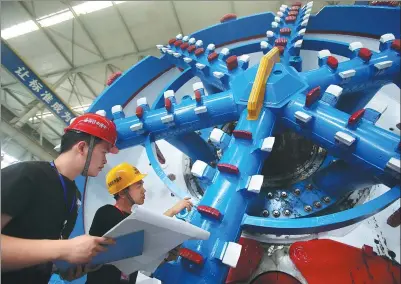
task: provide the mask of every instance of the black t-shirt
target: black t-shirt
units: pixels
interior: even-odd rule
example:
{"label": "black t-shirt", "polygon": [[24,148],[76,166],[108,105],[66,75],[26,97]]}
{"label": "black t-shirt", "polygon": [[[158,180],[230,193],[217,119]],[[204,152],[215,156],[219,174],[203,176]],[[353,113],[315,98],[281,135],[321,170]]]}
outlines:
{"label": "black t-shirt", "polygon": [[[95,236],[102,236],[112,228],[123,220],[131,214],[121,211],[113,205],[105,205],[97,210],[89,232],[90,235]],[[136,284],[137,272],[132,273],[129,277],[129,282],[124,282],[120,281],[122,273],[119,269],[112,265],[103,265],[99,270],[89,273],[88,272],[86,284],[118,284],[123,283]]]}
{"label": "black t-shirt", "polygon": [[[12,217],[11,221],[2,229],[2,234],[14,237],[29,239],[50,239],[55,240],[60,239],[61,232],[64,238],[68,238],[75,225],[78,209],[81,197],[74,181],[69,180],[66,176],[62,176],[66,187],[67,205],[64,198],[64,190],[57,171],[51,166],[49,162],[23,162],[11,165],[3,169],[1,174],[1,213]],[[33,283],[37,284],[43,283],[47,284],[51,276],[52,263],[45,264],[10,272],[2,272],[1,283],[17,284],[22,283],[26,284]],[[75,202],[71,212],[70,211],[73,202]],[[67,222],[64,229],[65,220]]]}

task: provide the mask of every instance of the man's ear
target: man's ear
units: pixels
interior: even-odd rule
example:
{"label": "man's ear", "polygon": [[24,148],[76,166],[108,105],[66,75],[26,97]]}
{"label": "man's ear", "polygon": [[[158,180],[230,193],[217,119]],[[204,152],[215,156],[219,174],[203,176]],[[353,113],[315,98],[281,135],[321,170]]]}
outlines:
{"label": "man's ear", "polygon": [[120,190],[122,191],[118,192],[119,198],[121,198],[125,197],[125,190]]}
{"label": "man's ear", "polygon": [[79,154],[84,155],[86,154],[87,150],[87,145],[85,141],[81,141],[77,143],[76,146]]}

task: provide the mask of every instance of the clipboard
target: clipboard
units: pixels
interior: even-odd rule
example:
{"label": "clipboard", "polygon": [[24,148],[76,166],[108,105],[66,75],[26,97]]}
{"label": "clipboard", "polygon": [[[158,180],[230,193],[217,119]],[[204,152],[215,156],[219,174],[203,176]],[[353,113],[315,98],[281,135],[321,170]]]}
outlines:
{"label": "clipboard", "polygon": [[[210,232],[179,219],[159,214],[147,209],[134,205],[130,215],[107,232],[103,236],[116,240],[116,244],[108,246],[108,250],[99,254],[93,258],[90,264],[111,264],[127,275],[139,270],[152,271],[161,263],[168,252],[188,240],[207,240],[210,236]],[[57,261],[53,263],[61,270],[64,270],[74,266],[65,261]]]}
{"label": "clipboard", "polygon": [[[107,245],[107,251],[97,254],[92,260],[89,264],[95,266],[100,264],[104,264],[120,260],[129,258],[140,255],[143,251],[144,237],[144,230],[139,231],[124,235],[114,238],[116,243],[113,245]],[[73,264],[66,261],[53,261],[59,271],[65,271],[77,265]]]}

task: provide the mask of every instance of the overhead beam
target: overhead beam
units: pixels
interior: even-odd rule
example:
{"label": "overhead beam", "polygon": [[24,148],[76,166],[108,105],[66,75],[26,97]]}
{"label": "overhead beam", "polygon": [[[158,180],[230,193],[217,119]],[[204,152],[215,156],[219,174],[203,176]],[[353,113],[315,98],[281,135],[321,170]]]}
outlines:
{"label": "overhead beam", "polygon": [[[18,2],[22,7],[28,14],[33,22],[38,26],[39,30],[43,31],[46,37],[52,44],[60,54],[63,58],[70,66],[71,68],[75,68],[71,61],[65,53],[60,47],[50,34],[49,31],[41,26],[36,19],[36,18],[27,7],[25,2],[21,1]],[[79,78],[86,84],[88,83],[83,79],[82,80],[82,75],[78,74]],[[88,89],[91,90],[91,86],[87,85]],[[96,98],[96,93],[94,95]],[[65,71],[68,72],[68,71],[69,70]]]}
{"label": "overhead beam", "polygon": [[28,14],[30,18],[45,35],[46,37],[56,49],[58,52],[69,65],[72,66],[72,64],[70,60],[63,50],[60,47],[55,41],[47,29],[44,29],[36,19],[36,18],[28,8],[26,2],[21,1],[17,1],[20,5],[26,12]]}
{"label": "overhead beam", "polygon": [[31,138],[29,137],[21,131],[15,128],[2,119],[0,127],[1,132],[9,136],[17,143],[23,148],[28,150],[30,152],[35,156],[42,160],[51,160],[57,157],[57,152],[55,151],[49,152],[45,150],[41,145]]}
{"label": "overhead beam", "polygon": [[95,48],[99,56],[104,60],[105,60],[105,56],[104,55],[100,50],[99,46],[96,43],[92,36],[89,32],[86,27],[70,4],[66,1],[65,0],[64,4],[68,6],[68,8],[73,15],[75,19],[79,24],[83,30],[86,35],[89,39]]}
{"label": "overhead beam", "polygon": [[[12,97],[19,103],[24,107],[26,107],[25,103],[20,99],[18,97],[14,95],[12,91],[6,88],[5,88],[2,90]],[[56,131],[48,122],[44,121],[44,124],[53,132],[58,136],[60,136],[59,132]]]}
{"label": "overhead beam", "polygon": [[[157,51],[156,47],[152,47],[141,51],[139,52],[133,52],[125,54],[112,57],[109,58],[105,60],[101,60],[94,62],[82,65],[77,67],[64,69],[56,71],[45,73],[40,75],[41,78],[46,78],[55,76],[69,72],[70,75],[76,73],[80,72],[84,72],[89,69],[92,69],[98,67],[104,67],[104,65],[112,62],[116,60],[124,59],[135,56],[136,57],[144,57],[148,55],[153,51]],[[17,85],[19,83],[13,82],[15,83],[10,83],[2,85],[2,88],[8,87],[7,88]],[[134,63],[137,61],[133,62]]]}
{"label": "overhead beam", "polygon": [[180,32],[183,36],[184,34],[183,29],[179,18],[178,15],[174,1],[170,1],[173,11],[174,14],[178,25],[180,30]]}
{"label": "overhead beam", "polygon": [[92,87],[88,82],[81,72],[78,72],[77,74],[82,81],[86,86],[90,92],[93,96],[95,99],[97,96],[97,95],[93,88]]}
{"label": "overhead beam", "polygon": [[128,57],[137,56],[146,56],[152,51],[158,50],[154,47],[152,47],[139,52],[133,52],[122,55],[111,57],[105,60],[102,60],[91,63],[85,64],[81,66],[73,68],[65,69],[57,71],[46,73],[40,76],[44,78],[45,78],[58,75],[63,73],[66,72],[76,73],[80,72],[84,72],[85,70],[95,68],[100,66],[104,67],[103,65],[107,64],[116,60],[123,59]]}
{"label": "overhead beam", "polygon": [[124,28],[130,39],[135,51],[139,51],[139,49],[136,42],[133,37],[124,18],[121,12],[117,6],[116,4],[115,6],[114,0],[112,3],[114,8],[118,15],[124,27]]}
{"label": "overhead beam", "polygon": [[53,33],[67,41],[73,45],[75,45],[92,54],[100,57],[100,55],[93,51],[81,44],[74,41],[73,41],[61,33],[57,31],[50,26],[46,28],[48,29]]}

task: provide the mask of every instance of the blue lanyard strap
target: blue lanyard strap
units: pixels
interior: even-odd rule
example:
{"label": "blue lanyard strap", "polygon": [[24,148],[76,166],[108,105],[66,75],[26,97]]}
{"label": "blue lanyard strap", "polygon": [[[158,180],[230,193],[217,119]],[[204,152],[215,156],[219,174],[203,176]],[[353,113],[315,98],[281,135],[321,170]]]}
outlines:
{"label": "blue lanyard strap", "polygon": [[[49,163],[51,164],[51,166],[56,170],[59,176],[60,181],[62,185],[64,194],[64,198],[66,206],[68,206],[67,191],[67,190],[64,179],[57,169],[53,161]],[[73,201],[70,209],[69,214],[71,213],[75,205],[76,201],[76,195],[74,195]]]}

